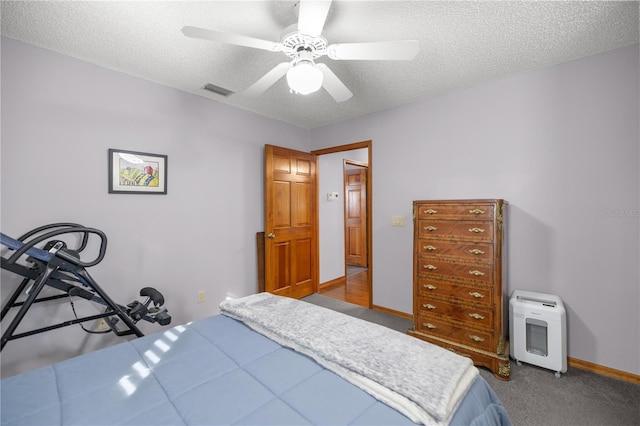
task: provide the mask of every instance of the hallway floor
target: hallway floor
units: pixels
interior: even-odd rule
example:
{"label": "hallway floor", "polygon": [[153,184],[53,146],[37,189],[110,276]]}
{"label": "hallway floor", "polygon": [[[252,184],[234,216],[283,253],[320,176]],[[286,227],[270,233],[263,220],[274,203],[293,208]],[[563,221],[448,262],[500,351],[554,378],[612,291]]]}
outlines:
{"label": "hallway floor", "polygon": [[358,270],[349,271],[350,267],[349,266],[346,280],[346,284],[333,286],[319,291],[319,294],[346,302],[369,308],[370,300],[370,292],[368,286],[368,278],[369,270],[365,268],[358,268]]}

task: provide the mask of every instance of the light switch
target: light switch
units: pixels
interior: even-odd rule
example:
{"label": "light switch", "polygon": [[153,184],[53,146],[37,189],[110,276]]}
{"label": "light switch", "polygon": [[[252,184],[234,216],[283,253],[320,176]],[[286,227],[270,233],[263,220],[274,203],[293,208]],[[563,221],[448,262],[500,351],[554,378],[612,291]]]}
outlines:
{"label": "light switch", "polygon": [[333,200],[337,200],[339,197],[339,193],[337,192],[329,192],[331,193],[327,193],[327,200],[331,201]]}

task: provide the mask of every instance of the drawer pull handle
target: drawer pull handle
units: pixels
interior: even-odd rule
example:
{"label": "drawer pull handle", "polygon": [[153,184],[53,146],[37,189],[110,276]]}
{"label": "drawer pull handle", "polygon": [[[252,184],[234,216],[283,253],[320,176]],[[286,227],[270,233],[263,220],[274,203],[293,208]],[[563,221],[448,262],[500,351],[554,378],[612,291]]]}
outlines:
{"label": "drawer pull handle", "polygon": [[424,246],[423,249],[429,251],[433,251],[437,250],[437,247],[430,245],[426,245],[428,246]]}
{"label": "drawer pull handle", "polygon": [[433,329],[438,328],[436,326],[430,323],[422,323],[423,327],[430,329]]}
{"label": "drawer pull handle", "polygon": [[436,270],[437,268],[436,266],[429,264],[428,265],[424,265],[424,268],[430,270]]}
{"label": "drawer pull handle", "polygon": [[473,271],[469,271],[469,274],[476,276],[483,276],[486,274],[482,272],[477,270],[471,270]]}
{"label": "drawer pull handle", "polygon": [[484,229],[475,227],[473,228],[469,228],[469,232],[476,233],[481,233],[485,231]]}
{"label": "drawer pull handle", "polygon": [[436,214],[437,212],[437,210],[432,209],[428,209],[424,211],[424,213],[432,215],[432,214]]}
{"label": "drawer pull handle", "polygon": [[427,309],[432,310],[436,309],[436,306],[429,304],[423,304],[423,307]]}
{"label": "drawer pull handle", "polygon": [[472,249],[470,250],[469,251],[469,252],[475,255],[478,255],[485,254],[485,252],[481,250],[477,249]]}
{"label": "drawer pull handle", "polygon": [[481,320],[485,319],[485,316],[482,315],[477,313],[469,313],[469,316],[477,320]]}
{"label": "drawer pull handle", "polygon": [[437,228],[432,226],[426,226],[428,227],[424,227],[424,229],[431,232],[437,230]]}
{"label": "drawer pull handle", "polygon": [[423,287],[429,290],[436,290],[437,288],[437,287],[431,284],[424,284]]}
{"label": "drawer pull handle", "polygon": [[472,340],[476,342],[483,342],[484,340],[484,339],[478,336],[474,335],[469,335],[468,337]]}
{"label": "drawer pull handle", "polygon": [[469,292],[469,295],[473,297],[479,299],[479,298],[483,298],[486,296],[478,292]]}
{"label": "drawer pull handle", "polygon": [[485,210],[481,210],[481,209],[476,208],[471,210],[470,209],[469,213],[478,215],[486,213],[485,212]]}

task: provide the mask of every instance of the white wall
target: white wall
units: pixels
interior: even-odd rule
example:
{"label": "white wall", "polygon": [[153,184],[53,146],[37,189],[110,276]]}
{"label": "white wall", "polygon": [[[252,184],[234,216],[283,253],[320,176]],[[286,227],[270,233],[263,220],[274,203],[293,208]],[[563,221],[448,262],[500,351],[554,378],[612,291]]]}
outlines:
{"label": "white wall", "polygon": [[[104,230],[110,238],[106,259],[90,271],[119,303],[133,300],[142,286],[153,285],[164,293],[175,324],[215,313],[219,302],[228,294],[243,295],[256,291],[255,233],[263,229],[263,144],[268,143],[306,151],[373,139],[373,178],[374,304],[410,314],[412,255],[411,201],[415,199],[501,197],[510,201],[508,289],[520,288],[557,294],[564,299],[568,311],[569,356],[640,375],[639,172],[639,79],[637,45],[309,131],[3,38],[2,42],[1,231],[15,236],[37,226],[56,221],[75,221]],[[1,355],[3,377],[121,340],[85,335],[76,325],[9,343]],[[169,155],[168,195],[111,195],[107,193],[107,148],[121,148]],[[68,318],[71,310],[66,302],[44,308],[40,314]],[[3,301],[18,281],[3,270],[1,293]],[[391,216],[405,214],[408,227],[391,227]],[[196,304],[196,292],[204,288],[207,302]]]}
{"label": "white wall", "polygon": [[[345,258],[344,209],[345,205],[344,192],[344,159],[351,160],[366,164],[368,160],[368,149],[362,148],[353,150],[320,155],[318,159],[319,229],[320,275],[319,284],[325,283],[345,275]],[[327,200],[327,194],[331,192],[338,192],[339,196],[338,200]]]}
{"label": "white wall", "polygon": [[317,129],[311,131],[312,150],[369,139],[373,140],[373,304],[408,313],[412,312],[412,227],[391,227],[391,215],[404,214],[410,220],[413,199],[505,198],[510,203],[508,217],[508,290],[521,289],[556,294],[564,300],[568,313],[568,356],[636,374],[640,374],[640,326],[639,225],[640,161],[638,44],[594,56]]}
{"label": "white wall", "polygon": [[[263,230],[263,144],[272,144],[302,150],[309,150],[308,130],[263,117],[15,41],[2,38],[2,113],[1,232],[16,237],[35,227],[54,222],[76,222],[105,231],[109,239],[106,258],[89,272],[118,303],[125,304],[137,298],[140,288],[153,285],[164,294],[174,325],[217,313],[217,305],[228,295],[239,296],[257,292],[256,232]],[[2,373],[4,377],[118,341],[122,339],[84,334],[77,325],[10,342],[2,353]],[[107,194],[107,151],[110,147],[168,155],[168,195],[137,195]],[[37,307],[29,317],[27,323],[45,325],[72,317],[68,301]],[[2,302],[20,282],[15,275],[2,271]],[[206,303],[197,304],[197,291],[205,290]],[[146,332],[161,330],[157,325],[141,323]],[[92,307],[87,314],[98,313]]]}

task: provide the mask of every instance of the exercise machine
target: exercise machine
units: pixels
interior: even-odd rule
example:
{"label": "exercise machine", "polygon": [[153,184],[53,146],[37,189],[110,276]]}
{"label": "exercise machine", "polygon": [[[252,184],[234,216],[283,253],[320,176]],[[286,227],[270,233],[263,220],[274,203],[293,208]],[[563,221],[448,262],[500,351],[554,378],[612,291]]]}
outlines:
{"label": "exercise machine", "polygon": [[[9,341],[75,324],[79,324],[88,333],[105,333],[112,332],[119,336],[135,334],[138,338],[144,335],[136,324],[141,320],[165,326],[171,323],[171,317],[164,306],[164,296],[152,287],[143,287],[139,293],[143,301],[136,300],[124,306],[115,303],[99,284],[88,273],[87,268],[94,266],[102,261],[106,253],[107,237],[102,231],[73,223],[55,223],[36,228],[15,239],[0,232],[0,243],[13,252],[9,257],[1,256],[1,267],[24,278],[2,308],[0,321],[3,321],[8,312],[13,308],[20,308],[2,335],[0,352]],[[74,319],[16,334],[17,328],[31,307],[36,303],[40,303],[68,297],[74,314]],[[77,316],[73,298],[93,302],[105,308],[102,313],[81,317]],[[91,237],[96,237],[99,241],[98,255],[91,261],[81,261],[80,253],[87,248]],[[81,323],[104,319],[107,326],[105,330],[99,331],[86,329]],[[42,290],[47,286],[57,290],[54,295],[41,296]],[[68,245],[69,239],[79,242],[78,246],[72,250]],[[64,235],[66,240],[57,239]]]}

